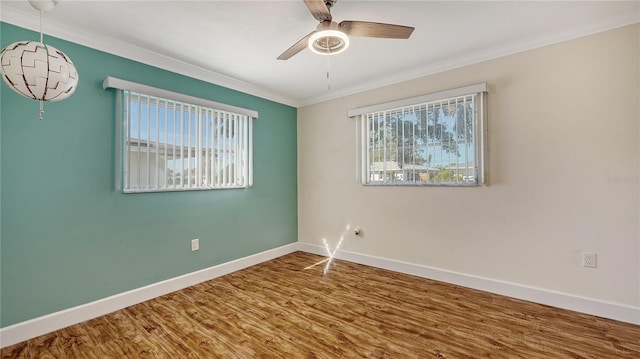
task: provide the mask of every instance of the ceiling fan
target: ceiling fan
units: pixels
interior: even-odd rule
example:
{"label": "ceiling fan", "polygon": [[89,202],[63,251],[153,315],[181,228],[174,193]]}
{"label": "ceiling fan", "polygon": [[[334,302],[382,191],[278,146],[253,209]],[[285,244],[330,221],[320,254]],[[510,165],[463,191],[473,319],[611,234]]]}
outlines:
{"label": "ceiling fan", "polygon": [[402,39],[408,39],[414,30],[414,27],[382,23],[359,21],[343,21],[339,23],[332,21],[332,16],[329,10],[338,0],[303,0],[314,18],[320,22],[316,30],[310,33],[290,47],[277,58],[279,60],[287,60],[307,47],[316,53],[324,55],[332,55],[342,52],[348,48],[349,44],[349,36],[355,36],[381,38]]}

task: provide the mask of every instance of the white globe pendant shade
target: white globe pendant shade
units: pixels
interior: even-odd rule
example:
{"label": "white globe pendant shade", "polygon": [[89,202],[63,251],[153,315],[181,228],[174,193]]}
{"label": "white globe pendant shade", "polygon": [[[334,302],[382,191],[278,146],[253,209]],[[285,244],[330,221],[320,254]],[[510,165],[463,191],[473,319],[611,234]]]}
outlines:
{"label": "white globe pendant shade", "polygon": [[36,100],[53,102],[63,100],[71,96],[76,89],[78,82],[78,73],[73,63],[68,56],[61,51],[49,45],[33,41],[18,41],[7,46],[0,52],[0,72],[5,82],[15,91],[25,97]]}

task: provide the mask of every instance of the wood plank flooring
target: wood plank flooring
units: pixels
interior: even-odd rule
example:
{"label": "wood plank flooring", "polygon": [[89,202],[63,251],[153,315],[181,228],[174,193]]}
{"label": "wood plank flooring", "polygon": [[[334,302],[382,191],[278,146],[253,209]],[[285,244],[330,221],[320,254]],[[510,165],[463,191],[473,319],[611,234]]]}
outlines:
{"label": "wood plank flooring", "polygon": [[297,252],[219,278],[3,349],[2,358],[269,358],[576,358],[640,358],[640,326],[558,309],[429,280],[342,261],[335,261],[327,275],[323,275],[324,264],[312,266],[325,258],[305,253]]}

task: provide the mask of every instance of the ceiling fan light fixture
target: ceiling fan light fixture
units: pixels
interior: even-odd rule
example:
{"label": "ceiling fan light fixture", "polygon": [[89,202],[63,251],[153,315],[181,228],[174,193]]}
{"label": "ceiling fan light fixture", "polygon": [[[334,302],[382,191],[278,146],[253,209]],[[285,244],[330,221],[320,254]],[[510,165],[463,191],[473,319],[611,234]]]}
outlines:
{"label": "ceiling fan light fixture", "polygon": [[411,35],[415,28],[408,26],[374,22],[345,20],[339,23],[332,20],[332,16],[330,10],[338,0],[304,0],[305,4],[313,16],[319,23],[314,31],[304,37],[295,43],[279,56],[276,58],[279,60],[287,60],[302,51],[307,47],[314,53],[322,55],[334,55],[345,51],[349,46],[349,36],[394,39],[408,39]]}
{"label": "ceiling fan light fixture", "polygon": [[349,38],[344,32],[337,30],[330,29],[326,30],[322,30],[315,33],[308,39],[308,48],[315,53],[322,55],[334,55],[345,51],[349,46]]}

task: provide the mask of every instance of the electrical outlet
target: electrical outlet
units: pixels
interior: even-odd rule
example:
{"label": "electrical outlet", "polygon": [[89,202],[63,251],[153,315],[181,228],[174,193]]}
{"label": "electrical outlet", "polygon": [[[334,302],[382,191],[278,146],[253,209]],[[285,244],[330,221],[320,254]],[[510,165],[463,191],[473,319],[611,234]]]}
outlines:
{"label": "electrical outlet", "polygon": [[192,251],[196,251],[199,250],[199,239],[192,239],[191,242],[191,249]]}
{"label": "electrical outlet", "polygon": [[583,256],[582,261],[583,267],[597,268],[597,257],[596,253],[584,252],[583,251]]}

